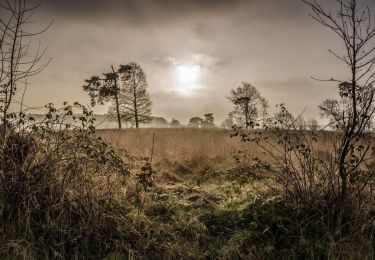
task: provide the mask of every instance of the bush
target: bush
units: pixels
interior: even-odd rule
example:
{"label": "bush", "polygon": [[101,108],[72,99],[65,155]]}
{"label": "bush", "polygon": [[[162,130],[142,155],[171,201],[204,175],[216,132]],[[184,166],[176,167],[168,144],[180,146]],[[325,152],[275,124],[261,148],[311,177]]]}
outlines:
{"label": "bush", "polygon": [[[328,147],[320,147],[319,139],[328,137],[326,132],[299,130],[296,124],[296,119],[282,106],[277,118],[269,118],[269,127],[265,130],[254,129],[250,131],[234,126],[232,136],[237,136],[245,143],[251,143],[257,145],[262,150],[262,156],[243,150],[236,153],[236,157],[239,162],[244,157],[252,159],[254,167],[258,168],[265,178],[258,178],[275,195],[283,199],[287,205],[291,205],[300,211],[298,218],[303,225],[299,227],[300,236],[312,242],[311,248],[318,252],[320,248],[327,251],[331,245],[336,245],[331,249],[340,248],[342,241],[352,240],[356,237],[363,237],[368,235],[364,231],[370,228],[374,228],[373,218],[370,213],[374,210],[373,202],[374,180],[375,175],[371,167],[374,163],[374,158],[365,152],[362,143],[371,143],[371,135],[362,135],[355,145],[351,146],[350,159],[344,162],[348,172],[353,177],[347,185],[348,192],[345,196],[345,204],[342,203],[343,185],[340,179],[338,157],[340,150],[338,146],[342,134],[334,132],[329,134],[330,140]],[[343,219],[337,217],[344,212]]]}
{"label": "bush", "polygon": [[[115,248],[122,235],[119,231],[125,225],[119,216],[119,212],[108,211],[108,207],[118,195],[120,189],[116,188],[128,174],[127,167],[115,151],[100,139],[94,137],[94,120],[90,111],[76,103],[72,106],[65,104],[63,108],[57,109],[51,104],[46,106],[47,110],[46,118],[38,122],[22,113],[11,115],[12,126],[2,140],[0,183],[0,231],[2,235],[0,239],[0,257],[75,258],[103,255],[111,248]],[[77,117],[73,113],[77,108],[81,111]]]}

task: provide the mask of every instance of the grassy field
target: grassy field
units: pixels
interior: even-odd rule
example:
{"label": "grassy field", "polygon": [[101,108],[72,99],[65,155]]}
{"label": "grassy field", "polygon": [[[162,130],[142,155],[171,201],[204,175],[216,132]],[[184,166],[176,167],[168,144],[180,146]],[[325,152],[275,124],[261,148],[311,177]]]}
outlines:
{"label": "grassy field", "polygon": [[229,163],[230,156],[234,149],[242,148],[241,142],[237,139],[230,137],[230,130],[203,129],[183,128],[181,129],[140,129],[112,130],[101,130],[97,133],[117,148],[128,150],[132,155],[139,156],[150,156],[153,143],[153,135],[154,137],[154,158],[155,162],[165,161],[176,162],[181,162],[181,163],[203,157],[211,159],[217,159],[224,160],[224,163]]}
{"label": "grassy field", "polygon": [[[356,258],[370,255],[371,243],[361,241],[358,246],[348,243],[333,247],[323,238],[326,232],[320,220],[306,216],[300,205],[290,204],[271,191],[265,184],[274,185],[263,175],[264,171],[252,166],[251,161],[244,159],[239,163],[232,158],[237,150],[246,150],[249,154],[259,156],[267,161],[267,156],[262,149],[252,143],[242,143],[238,137],[230,138],[230,131],[214,129],[129,129],[121,131],[107,130],[97,132],[102,138],[124,152],[130,163],[133,175],[137,177],[143,164],[143,159],[151,156],[154,135],[153,167],[156,170],[154,184],[147,192],[141,192],[141,200],[133,200],[140,210],[136,215],[138,225],[150,225],[146,237],[151,238],[151,244],[145,243],[144,251],[134,251],[134,256],[141,255],[148,258],[185,259],[250,259],[343,258]],[[334,134],[321,132],[319,139],[313,152],[322,158],[330,154]],[[127,195],[136,199],[140,194],[136,187],[137,179],[133,179],[127,187]],[[306,226],[301,228],[300,223]]]}
{"label": "grassy field", "polygon": [[[263,149],[251,142],[246,143],[242,142],[239,137],[231,137],[231,131],[222,129],[203,129],[191,128],[169,129],[165,128],[163,129],[135,129],[113,130],[98,130],[97,135],[101,137],[107,142],[112,145],[117,149],[125,152],[132,157],[140,159],[150,157],[153,152],[153,164],[161,170],[165,170],[169,166],[173,165],[186,166],[197,164],[209,167],[218,171],[245,166],[250,162],[244,158],[239,164],[233,157],[238,150],[246,151],[251,155],[259,157],[264,160],[272,163],[272,160],[265,153]],[[321,132],[319,136],[319,142],[315,144],[314,152],[323,156],[330,153],[332,149],[332,140],[333,134]]]}
{"label": "grassy field", "polygon": [[[245,148],[238,138],[231,138],[229,130],[201,129],[196,129],[188,128],[186,129],[128,129],[119,131],[117,130],[101,130],[98,133],[105,141],[134,158],[134,162],[142,162],[142,159],[150,157],[153,153],[152,164],[156,169],[158,173],[158,177],[175,176],[182,172],[193,174],[208,169],[217,172],[221,172],[237,166],[235,160],[231,157],[236,150]],[[252,152],[258,152],[254,145]]]}
{"label": "grassy field", "polygon": [[[313,197],[305,203],[295,199],[281,189],[276,189],[281,182],[270,167],[254,164],[254,160],[243,158],[238,162],[235,158],[238,150],[246,150],[248,154],[274,164],[273,159],[254,143],[242,143],[238,137],[230,137],[231,131],[215,129],[125,129],[123,130],[101,130],[95,133],[114,147],[115,153],[107,145],[85,137],[72,139],[63,146],[58,142],[49,150],[40,149],[36,162],[38,167],[32,167],[17,179],[9,175],[8,185],[1,188],[6,191],[0,197],[6,207],[0,209],[9,216],[0,226],[0,259],[169,259],[372,259],[374,248],[371,222],[375,210],[369,206],[353,219],[342,240],[333,242],[328,231],[330,214],[324,186],[327,175],[314,178],[318,185],[308,185],[297,175],[286,176],[298,179],[296,183],[307,189],[307,194]],[[322,131],[313,147],[314,158],[329,163],[334,134]],[[125,163],[130,174],[119,173],[117,153]],[[300,175],[309,169],[311,161],[306,159],[306,168],[295,169]],[[268,135],[272,142],[278,141],[274,136]],[[153,154],[151,165],[146,162]],[[311,139],[311,133],[301,133]],[[300,133],[291,133],[294,139]],[[72,138],[71,132],[63,138]],[[363,196],[361,203],[368,198]]]}

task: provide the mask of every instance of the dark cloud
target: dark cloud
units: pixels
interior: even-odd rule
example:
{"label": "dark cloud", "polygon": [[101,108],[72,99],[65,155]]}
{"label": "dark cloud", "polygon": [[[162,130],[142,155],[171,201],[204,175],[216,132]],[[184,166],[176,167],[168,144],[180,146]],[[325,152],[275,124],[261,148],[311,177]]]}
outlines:
{"label": "dark cloud", "polygon": [[100,20],[117,17],[141,23],[150,22],[158,23],[162,21],[170,21],[177,18],[185,18],[194,15],[216,15],[225,13],[229,13],[237,9],[238,7],[245,8],[249,7],[253,0],[110,0],[50,0],[45,3],[44,7],[49,13],[77,19],[89,19]]}

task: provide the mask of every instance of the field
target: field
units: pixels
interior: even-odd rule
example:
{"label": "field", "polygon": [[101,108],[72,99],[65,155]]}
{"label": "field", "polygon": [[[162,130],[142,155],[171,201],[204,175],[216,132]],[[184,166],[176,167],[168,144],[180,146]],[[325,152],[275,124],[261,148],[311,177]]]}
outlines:
{"label": "field", "polygon": [[222,166],[232,165],[231,155],[234,150],[243,148],[243,145],[238,138],[230,138],[230,130],[203,129],[184,128],[180,129],[140,129],[112,130],[101,130],[97,132],[103,139],[117,148],[128,150],[131,155],[139,157],[150,157],[154,141],[153,162],[157,164],[164,162],[177,163],[185,163],[191,161],[202,159],[212,161],[216,161]]}
{"label": "field", "polygon": [[[253,143],[243,143],[239,137],[231,137],[231,131],[222,129],[201,129],[191,128],[171,129],[166,128],[162,129],[140,129],[112,130],[98,130],[97,135],[101,137],[107,142],[112,145],[117,149],[128,152],[128,154],[136,158],[149,158],[153,153],[153,164],[163,170],[163,168],[169,165],[178,165],[182,166],[196,163],[205,165],[219,171],[249,164],[246,159],[240,161],[240,166],[232,156],[239,150],[245,150],[251,154],[260,157],[265,160],[269,159],[261,148]],[[319,136],[319,141],[316,145],[316,152],[325,153],[329,153],[332,148],[332,138],[333,134],[328,132],[322,132]]]}
{"label": "field", "polygon": [[[371,259],[374,247],[372,236],[374,228],[372,223],[374,208],[368,191],[362,192],[360,214],[355,214],[356,204],[350,205],[350,219],[340,241],[333,241],[328,230],[332,213],[331,185],[335,185],[335,173],[330,175],[331,148],[337,135],[331,132],[321,132],[316,135],[310,132],[302,131],[291,132],[290,139],[285,139],[284,131],[278,131],[282,139],[293,143],[301,137],[306,137],[305,144],[316,137],[317,141],[313,143],[311,156],[298,157],[306,151],[299,145],[291,146],[278,157],[274,157],[280,137],[268,132],[266,138],[272,152],[268,153],[253,142],[241,142],[239,136],[231,137],[231,131],[216,129],[185,129],[146,129],[98,130],[93,137],[81,131],[56,135],[53,131],[49,136],[42,132],[44,138],[50,142],[33,143],[35,149],[22,169],[14,168],[22,174],[3,176],[0,208],[5,220],[0,226],[0,259],[15,259],[213,259]],[[38,139],[25,135],[12,137],[13,149],[23,149]],[[247,157],[242,156],[238,151],[246,151]],[[294,151],[296,156],[290,157],[289,151]],[[322,160],[327,170],[320,168]]]}
{"label": "field", "polygon": [[[310,258],[356,258],[369,255],[371,244],[362,241],[358,244],[346,243],[334,247],[325,242],[319,242],[325,231],[323,226],[316,218],[307,219],[300,205],[289,203],[273,192],[269,187],[277,184],[268,179],[264,170],[253,166],[250,160],[243,159],[238,163],[233,157],[237,150],[246,150],[251,154],[268,159],[261,148],[252,143],[243,144],[238,137],[230,137],[230,131],[214,129],[129,129],[121,131],[113,130],[98,131],[98,135],[121,151],[131,165],[133,180],[128,187],[127,193],[135,197],[140,191],[136,189],[136,179],[145,160],[153,154],[152,166],[155,170],[153,185],[140,195],[141,199],[135,202],[140,210],[136,218],[144,224],[150,225],[146,235],[151,241],[139,252],[133,252],[135,256],[140,254],[149,258],[188,259],[216,258],[223,259],[256,259],[277,258],[281,259]],[[334,134],[322,132],[316,147],[315,152],[323,157],[330,153]],[[299,226],[302,222],[305,227]]]}
{"label": "field", "polygon": [[233,173],[239,169],[246,169],[251,161],[243,157],[239,162],[232,157],[240,150],[246,150],[251,153],[261,155],[263,151],[254,144],[244,143],[238,138],[232,137],[230,130],[214,129],[204,129],[183,128],[179,129],[140,129],[112,130],[101,130],[97,134],[125,155],[125,160],[130,160],[133,173],[136,174],[145,161],[152,156],[152,167],[156,170],[155,181],[162,185],[171,178],[173,184],[180,183],[185,183],[193,179],[198,182],[203,179],[215,182],[228,173]]}

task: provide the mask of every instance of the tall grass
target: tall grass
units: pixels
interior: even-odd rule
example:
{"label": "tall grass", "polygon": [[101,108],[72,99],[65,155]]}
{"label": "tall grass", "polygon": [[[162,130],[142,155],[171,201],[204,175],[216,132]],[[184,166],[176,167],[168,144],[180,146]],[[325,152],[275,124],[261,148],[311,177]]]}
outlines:
{"label": "tall grass", "polygon": [[230,130],[216,129],[208,129],[182,128],[180,129],[135,129],[113,130],[100,130],[96,133],[109,143],[118,148],[127,150],[131,155],[139,157],[145,157],[150,156],[152,146],[153,132],[155,137],[154,144],[154,153],[153,157],[155,163],[166,161],[174,163],[184,163],[193,161],[201,158],[218,161],[221,167],[229,167],[233,166],[235,162],[232,157],[234,153],[238,150],[246,149],[255,154],[258,154],[262,151],[255,145],[251,146],[245,145],[237,138],[230,138]]}

